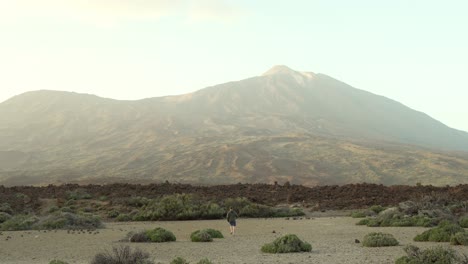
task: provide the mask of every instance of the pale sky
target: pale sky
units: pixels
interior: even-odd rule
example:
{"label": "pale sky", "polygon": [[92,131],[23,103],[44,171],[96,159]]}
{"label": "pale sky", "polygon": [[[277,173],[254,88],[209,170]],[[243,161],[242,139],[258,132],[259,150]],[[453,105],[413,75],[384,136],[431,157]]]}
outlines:
{"label": "pale sky", "polygon": [[91,0],[0,0],[0,102],[26,91],[45,89],[71,91],[118,99],[134,99],[187,93],[209,86],[259,75],[275,65],[284,64],[295,70],[324,73],[358,88],[394,99],[414,109],[421,111],[454,128],[468,131],[468,78],[468,1],[462,0],[433,1],[429,0],[397,0],[387,1],[365,0],[287,0]]}

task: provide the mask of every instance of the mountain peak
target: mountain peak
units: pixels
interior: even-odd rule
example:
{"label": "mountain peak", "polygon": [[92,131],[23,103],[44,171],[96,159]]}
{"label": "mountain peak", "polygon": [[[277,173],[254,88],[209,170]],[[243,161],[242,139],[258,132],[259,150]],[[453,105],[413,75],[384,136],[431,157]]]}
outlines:
{"label": "mountain peak", "polygon": [[262,76],[272,75],[281,74],[297,74],[297,72],[288,67],[284,65],[278,65],[274,66],[263,74]]}

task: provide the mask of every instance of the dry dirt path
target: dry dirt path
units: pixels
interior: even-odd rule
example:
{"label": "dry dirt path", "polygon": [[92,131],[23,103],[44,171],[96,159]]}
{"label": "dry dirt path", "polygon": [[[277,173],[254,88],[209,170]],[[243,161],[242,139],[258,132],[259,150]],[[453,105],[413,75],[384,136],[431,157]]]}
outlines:
{"label": "dry dirt path", "polygon": [[[168,263],[177,256],[185,257],[190,263],[195,263],[199,260],[206,257],[216,263],[244,263],[248,264],[263,263],[343,263],[357,264],[370,263],[380,264],[393,263],[397,257],[404,255],[403,246],[410,243],[425,248],[437,243],[414,243],[411,239],[426,228],[372,228],[354,225],[359,220],[346,217],[318,217],[311,219],[294,220],[276,219],[238,219],[238,233],[234,236],[229,235],[227,223],[223,220],[166,222],[107,223],[106,229],[99,230],[99,234],[68,234],[66,230],[52,231],[27,231],[5,232],[0,236],[0,263],[31,264],[39,263],[44,264],[55,258],[71,263],[88,263],[96,253],[110,249],[114,246],[124,245],[128,244],[132,247],[138,247],[150,252],[156,263]],[[265,254],[260,252],[260,247],[265,243],[273,241],[276,237],[289,233],[297,234],[300,238],[312,244],[312,252],[308,253],[282,254]],[[157,244],[153,243],[125,243],[119,242],[128,232],[154,228],[159,226],[173,231],[177,238],[177,242]],[[379,231],[393,234],[402,245],[397,247],[379,248],[364,248],[359,244],[355,244],[355,239],[361,240],[368,232]],[[189,241],[189,236],[192,231],[203,228],[213,228],[221,230],[226,238],[218,239],[211,243],[194,243]],[[468,254],[468,247],[454,247],[457,251]],[[12,238],[6,240],[7,235]],[[438,243],[446,245],[449,243]]]}

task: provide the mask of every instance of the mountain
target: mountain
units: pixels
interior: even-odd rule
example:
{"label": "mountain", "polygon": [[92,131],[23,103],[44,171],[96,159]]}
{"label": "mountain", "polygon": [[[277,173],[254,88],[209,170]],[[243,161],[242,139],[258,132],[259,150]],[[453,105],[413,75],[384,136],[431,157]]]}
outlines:
{"label": "mountain", "polygon": [[260,76],[210,87],[189,94],[145,99],[136,101],[121,101],[103,98],[92,95],[53,91],[35,91],[16,96],[0,104],[0,184],[11,185],[75,182],[82,183],[171,181],[204,184],[287,181],[309,185],[366,182],[389,184],[431,183],[439,185],[465,183],[468,172],[468,133],[450,128],[425,114],[411,109],[393,100],[357,89],[323,74],[295,71],[285,66],[276,66]]}

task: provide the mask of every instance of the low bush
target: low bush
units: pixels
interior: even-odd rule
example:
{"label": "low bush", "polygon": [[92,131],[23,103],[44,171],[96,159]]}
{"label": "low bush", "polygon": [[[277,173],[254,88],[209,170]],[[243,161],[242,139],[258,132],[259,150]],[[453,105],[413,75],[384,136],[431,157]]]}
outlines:
{"label": "low bush", "polygon": [[143,242],[151,242],[151,241],[147,234],[147,231],[139,231],[141,232],[134,233],[132,232],[127,235],[129,241],[132,242],[138,242],[136,243]]}
{"label": "low bush", "polygon": [[399,258],[395,261],[395,264],[427,264],[431,263],[438,264],[449,264],[462,263],[457,261],[461,258],[459,258],[456,254],[454,250],[450,248],[440,247],[441,246],[431,248],[424,250],[420,250],[418,247],[411,245],[404,247],[404,249],[407,255]]}
{"label": "low bush", "polygon": [[378,232],[374,232],[366,235],[363,240],[362,245],[366,247],[379,247],[396,246],[400,243],[390,234]]}
{"label": "low bush", "polygon": [[110,218],[116,218],[120,215],[119,211],[115,210],[110,210],[112,211],[107,212],[107,217]]}
{"label": "low bush", "polygon": [[380,206],[382,205],[374,205],[372,206],[368,209],[372,211],[376,214],[378,214],[386,209],[387,208]]}
{"label": "low bush", "polygon": [[368,225],[368,224],[371,219],[369,218],[364,218],[366,219],[361,219],[360,221],[355,224],[357,225]]}
{"label": "low bush", "polygon": [[52,214],[41,220],[33,227],[36,229],[94,229],[104,227],[99,217],[88,213],[83,213],[79,214],[59,212],[58,213]]}
{"label": "low bush", "polygon": [[95,256],[91,262],[91,264],[137,264],[135,263],[142,264],[155,264],[150,258],[150,254],[139,249],[132,250],[129,246],[122,246],[120,247],[113,247],[112,251],[110,252],[99,253]]}
{"label": "low bush", "polygon": [[464,228],[468,228],[468,217],[461,217],[459,220],[459,225]]}
{"label": "low bush", "polygon": [[365,212],[361,211],[355,211],[357,212],[352,212],[351,215],[352,218],[363,218],[367,217],[367,214]]}
{"label": "low bush", "polygon": [[126,214],[119,214],[116,218],[117,221],[122,222],[131,221],[132,219],[132,217],[130,215]]}
{"label": "low bush", "polygon": [[159,227],[152,230],[146,231],[146,234],[151,242],[161,243],[162,242],[167,242],[176,241],[176,237],[175,236],[172,232],[162,228],[159,228]]}
{"label": "low bush", "polygon": [[461,245],[468,246],[468,232],[459,232],[451,236],[450,240],[450,244],[455,245]]}
{"label": "low bush", "polygon": [[13,217],[9,214],[4,212],[0,212],[0,224],[1,224],[6,221],[12,218]]}
{"label": "low bush", "polygon": [[463,228],[462,228],[457,224],[452,223],[448,221],[443,221],[435,228],[433,228],[423,232],[422,234],[417,235],[414,239],[414,241],[420,241],[443,242],[449,242],[451,238],[451,236],[459,232],[465,232]]}
{"label": "low bush", "polygon": [[77,189],[75,190],[66,192],[66,196],[67,200],[75,200],[90,199],[93,197],[83,189]]}
{"label": "low bush", "polygon": [[177,257],[171,261],[170,264],[189,264],[189,262],[185,259],[181,257]]}
{"label": "low bush", "polygon": [[38,221],[39,223],[39,218],[35,216],[27,215],[15,215],[1,224],[0,229],[1,230],[7,231],[28,230],[33,229],[33,227]]}
{"label": "low bush", "polygon": [[196,263],[198,264],[212,264],[214,263],[207,258],[203,258],[205,259],[201,259],[201,260]]}
{"label": "low bush", "polygon": [[212,242],[213,240],[212,236],[205,230],[198,230],[194,232],[193,232],[190,237],[192,242]]}
{"label": "low bush", "polygon": [[261,247],[261,251],[265,253],[281,253],[302,252],[309,252],[312,250],[312,246],[309,243],[301,241],[295,234],[289,234],[276,239],[276,240],[271,243],[268,243]]}
{"label": "low bush", "polygon": [[213,229],[209,228],[211,229],[204,229],[204,231],[205,231],[213,238],[224,238],[223,234],[218,230]]}
{"label": "low bush", "polygon": [[0,225],[0,230],[7,230],[11,231],[20,230],[43,229],[66,229],[70,228],[75,229],[92,229],[101,228],[103,225],[99,217],[94,215],[85,213],[81,214],[66,213],[60,212],[55,213],[42,218],[36,216],[30,215],[17,215],[7,220]]}
{"label": "low bush", "polygon": [[13,211],[9,203],[3,203],[1,204],[0,205],[0,212],[3,212],[11,215],[12,213],[13,215]]}

